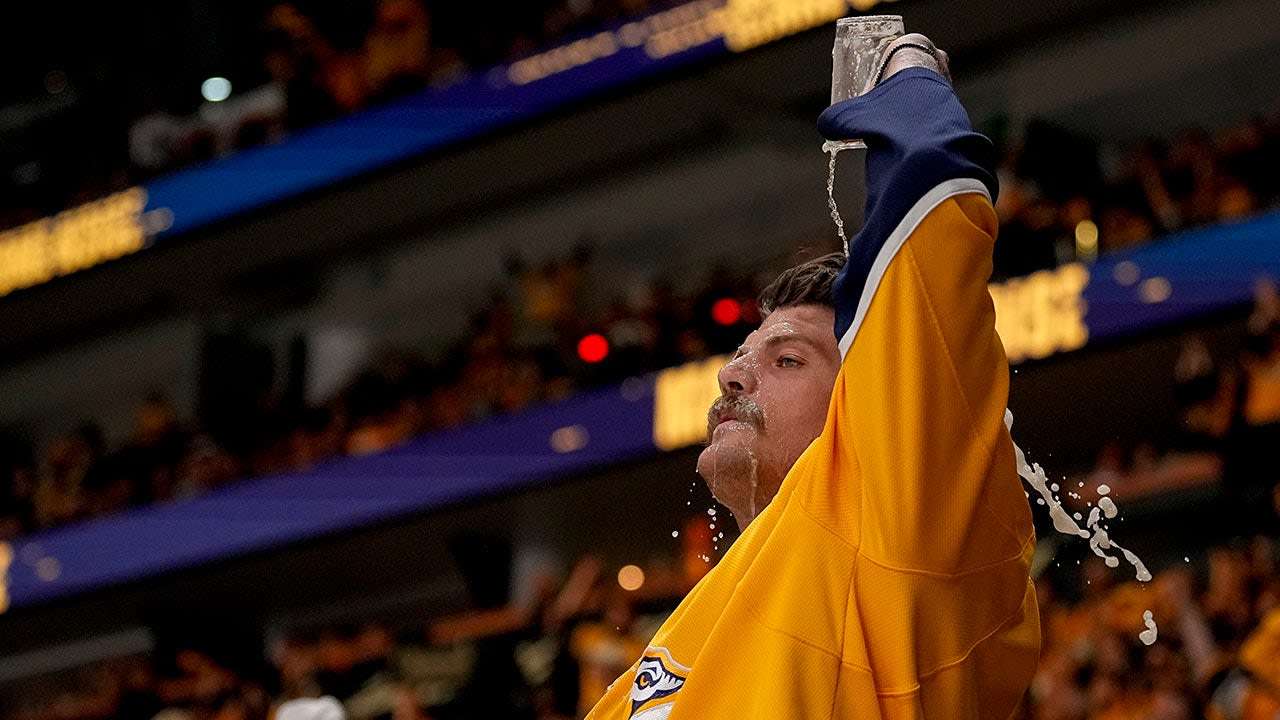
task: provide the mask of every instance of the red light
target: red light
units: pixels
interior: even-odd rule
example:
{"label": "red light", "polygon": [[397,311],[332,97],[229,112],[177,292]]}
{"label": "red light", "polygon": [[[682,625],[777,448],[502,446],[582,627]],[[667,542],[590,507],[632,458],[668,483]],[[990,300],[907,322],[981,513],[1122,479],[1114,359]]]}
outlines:
{"label": "red light", "polygon": [[577,346],[577,352],[580,359],[587,363],[596,363],[602,361],[609,353],[609,344],[607,340],[604,336],[597,333],[593,333],[585,336],[580,340]]}
{"label": "red light", "polygon": [[713,320],[720,325],[732,325],[737,323],[741,320],[742,314],[742,310],[740,304],[737,300],[730,298],[723,298],[715,302],[711,309],[711,315]]}

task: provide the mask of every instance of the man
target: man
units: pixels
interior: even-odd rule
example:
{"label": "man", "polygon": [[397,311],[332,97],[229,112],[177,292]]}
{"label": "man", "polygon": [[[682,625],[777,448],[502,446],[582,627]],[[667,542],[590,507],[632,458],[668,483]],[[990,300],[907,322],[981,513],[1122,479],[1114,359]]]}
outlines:
{"label": "man", "polygon": [[1038,614],[1028,571],[1034,540],[1029,508],[1016,473],[1014,448],[1004,421],[1009,374],[986,287],[996,227],[991,144],[972,129],[947,80],[946,56],[921,35],[909,35],[890,45],[876,89],[824,111],[818,127],[830,139],[862,138],[867,142],[867,218],[838,274],[830,257],[788,272],[764,295],[766,318],[719,375],[723,396],[711,410],[711,442],[700,458],[699,470],[745,528],[731,549],[670,616],[637,663],[614,684],[589,717],[681,720],[697,718],[1008,718],[1025,691],[1038,658]]}
{"label": "man", "polygon": [[787,270],[759,294],[758,305],[764,318],[760,327],[751,333],[718,375],[722,394],[708,411],[708,441],[696,468],[718,501],[729,509],[743,530],[772,499],[797,458],[821,432],[826,421],[829,401],[841,363],[836,340],[831,330],[835,323],[833,283],[846,259],[842,252],[830,254]]}

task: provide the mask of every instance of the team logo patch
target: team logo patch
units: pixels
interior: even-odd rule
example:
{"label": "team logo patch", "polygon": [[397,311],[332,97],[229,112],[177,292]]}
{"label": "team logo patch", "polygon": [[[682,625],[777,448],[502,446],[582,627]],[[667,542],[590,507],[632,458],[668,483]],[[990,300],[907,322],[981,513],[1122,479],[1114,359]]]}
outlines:
{"label": "team logo patch", "polygon": [[667,650],[661,647],[650,647],[645,650],[638,664],[630,694],[632,705],[631,719],[636,720],[664,720],[669,714],[674,701],[671,697],[683,687],[690,669],[674,661]]}

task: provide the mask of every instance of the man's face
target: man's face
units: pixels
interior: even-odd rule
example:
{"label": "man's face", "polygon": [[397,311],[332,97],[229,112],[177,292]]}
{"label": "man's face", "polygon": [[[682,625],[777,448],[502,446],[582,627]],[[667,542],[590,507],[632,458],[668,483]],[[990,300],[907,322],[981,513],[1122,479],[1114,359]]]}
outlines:
{"label": "man's face", "polygon": [[708,412],[709,439],[697,466],[715,498],[732,511],[743,529],[771,499],[796,459],[821,432],[841,359],[834,334],[834,310],[822,305],[802,305],[775,310],[746,339],[733,358],[718,374],[721,395]]}

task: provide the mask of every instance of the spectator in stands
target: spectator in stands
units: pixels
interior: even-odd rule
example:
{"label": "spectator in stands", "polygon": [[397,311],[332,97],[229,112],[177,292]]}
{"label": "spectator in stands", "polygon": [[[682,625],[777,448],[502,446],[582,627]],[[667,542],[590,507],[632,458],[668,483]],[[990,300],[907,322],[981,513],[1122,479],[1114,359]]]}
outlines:
{"label": "spectator in stands", "polygon": [[214,711],[238,690],[241,683],[235,672],[214,660],[210,655],[192,648],[182,648],[173,653],[171,672],[161,673],[156,683],[156,694],[167,706],[195,710]]}
{"label": "spectator in stands", "polygon": [[293,423],[288,435],[284,441],[286,445],[287,467],[294,470],[305,470],[324,460],[341,455],[344,451],[346,432],[338,412],[328,405],[302,409]]}
{"label": "spectator in stands", "polygon": [[35,468],[34,455],[29,444],[17,436],[6,432],[0,432],[0,540],[7,540],[36,529],[37,517],[35,506],[35,492],[37,485],[37,473]]}
{"label": "spectator in stands", "polygon": [[431,38],[430,12],[420,0],[375,0],[373,4],[373,26],[364,37],[364,57],[367,83],[373,98],[382,93],[392,96],[424,87],[430,70]]}
{"label": "spectator in stands", "polygon": [[1099,224],[1099,242],[1103,251],[1121,250],[1138,246],[1147,243],[1156,233],[1156,226],[1150,215],[1138,204],[1123,193],[1121,188],[1112,191],[1104,204]]}
{"label": "spectator in stands", "polygon": [[1273,455],[1280,438],[1280,289],[1270,278],[1260,278],[1255,285],[1253,310],[1246,324],[1246,336],[1241,349],[1231,394],[1234,400],[1232,423],[1224,451],[1225,525],[1250,533],[1274,517],[1266,500],[1280,476],[1276,471]]}
{"label": "spectator in stands", "polygon": [[584,240],[577,244],[569,257],[551,259],[534,268],[517,254],[510,255],[506,263],[506,272],[516,285],[515,315],[513,329],[520,334],[516,341],[525,347],[546,344],[578,330],[577,323],[581,321],[577,311],[580,306],[584,275],[593,253],[590,243]]}
{"label": "spectator in stands", "polygon": [[1208,582],[1203,603],[1204,612],[1209,620],[1220,632],[1231,638],[1240,639],[1257,620],[1254,616],[1255,607],[1252,601],[1254,580],[1248,557],[1242,548],[1225,546],[1211,549],[1208,559]]}
{"label": "spectator in stands", "polygon": [[142,487],[147,474],[139,452],[135,447],[130,446],[118,450],[104,457],[95,470],[86,486],[90,496],[90,506],[92,515],[106,515],[122,511],[130,507],[154,499],[143,492]]}
{"label": "spectator in stands", "polygon": [[279,679],[280,696],[285,699],[312,697],[320,695],[321,691],[315,680],[318,664],[316,648],[313,642],[309,642],[296,633],[290,633],[275,637],[268,645],[268,659],[275,670]]}
{"label": "spectator in stands", "polygon": [[131,124],[129,132],[129,156],[139,178],[144,179],[179,166],[182,160],[176,156],[189,131],[188,122],[163,108],[158,98],[152,94],[144,100],[145,111]]}
{"label": "spectator in stands", "polygon": [[410,383],[409,368],[391,359],[361,374],[348,390],[346,401],[351,426],[345,441],[346,454],[365,455],[392,447],[421,431],[423,422],[417,415],[418,405],[413,402],[409,389]]}
{"label": "spectator in stands", "polygon": [[363,664],[361,654],[356,642],[357,629],[348,627],[339,627],[322,631],[317,644],[317,665],[315,680],[321,693],[332,696],[343,702],[356,695],[377,670]]}
{"label": "spectator in stands", "polygon": [[588,712],[604,694],[609,685],[625,671],[645,649],[649,638],[638,636],[634,627],[636,613],[630,592],[622,589],[615,582],[603,586],[604,608],[599,619],[578,624],[571,637],[571,651],[580,669],[580,692],[579,717]]}
{"label": "spectator in stands", "polygon": [[378,102],[424,88],[430,79],[432,71],[431,29],[429,12],[420,0],[375,0],[373,26],[365,36],[363,48],[363,63],[370,102]]}
{"label": "spectator in stands", "polygon": [[[1181,228],[1185,222],[1185,216],[1182,208],[1176,203],[1169,190],[1163,172],[1163,161],[1169,150],[1164,144],[1154,139],[1148,139],[1132,158],[1133,170],[1145,201],[1145,209],[1161,232],[1172,232]],[[1134,207],[1135,211],[1141,206],[1135,203]]]}
{"label": "spectator in stands", "polygon": [[205,432],[193,436],[186,445],[184,453],[174,470],[173,496],[177,498],[188,498],[202,493],[237,478],[240,472],[239,465],[234,457],[219,446],[213,438]]}
{"label": "spectator in stands", "polygon": [[82,517],[89,512],[89,500],[86,493],[86,482],[96,462],[101,458],[103,445],[101,431],[95,426],[87,424],[75,431],[54,441],[49,447],[46,465],[35,488],[34,501],[37,521],[42,527],[64,523]]}
{"label": "spectator in stands", "polygon": [[121,669],[121,676],[113,714],[120,720],[150,720],[166,707],[157,695],[157,679],[149,657],[128,660]]}
{"label": "spectator in stands", "polygon": [[338,54],[316,28],[312,20],[291,3],[285,2],[274,6],[264,19],[266,50],[264,62],[269,75],[284,88],[286,100],[285,126],[289,130],[295,130],[325,121],[358,107],[364,102],[363,79],[353,79],[359,74],[350,61]]}
{"label": "spectator in stands", "polygon": [[276,720],[347,720],[346,711],[336,699],[330,696],[325,696],[318,698],[306,698],[291,700],[281,704],[276,710],[275,715]]}
{"label": "spectator in stands", "polygon": [[[350,717],[354,720],[368,720],[394,713],[397,706],[396,696],[402,688],[399,681],[401,674],[395,664],[396,644],[390,632],[379,623],[370,622],[362,624],[348,643],[354,660],[352,676],[363,679],[358,688],[344,698],[344,704]],[[413,709],[402,700],[402,711]]]}
{"label": "spectator in stands", "polygon": [[1055,205],[1042,197],[1020,196],[1016,186],[1010,194],[1015,197],[1006,202],[1000,234],[995,246],[994,261],[996,265],[996,280],[1025,275],[1035,271],[1054,267],[1057,263],[1057,253],[1056,248],[1060,234],[1057,227],[1057,209]]}
{"label": "spectator in stands", "polygon": [[1179,215],[1184,226],[1199,226],[1216,221],[1218,165],[1216,155],[1208,133],[1203,128],[1197,127],[1184,132],[1168,151],[1161,169],[1161,178],[1179,211]]}
{"label": "spectator in stands", "polygon": [[1207,710],[1208,720],[1267,720],[1280,714],[1280,611],[1271,611],[1245,640],[1241,648],[1236,666],[1221,683],[1213,694]]}
{"label": "spectator in stands", "polygon": [[1180,423],[1176,445],[1183,450],[1218,450],[1230,426],[1232,405],[1229,384],[1225,382],[1203,337],[1197,334],[1189,334],[1182,339],[1182,345],[1174,370],[1174,396],[1179,408]]}
{"label": "spectator in stands", "polygon": [[141,475],[140,502],[150,502],[170,499],[173,494],[174,474],[184,454],[187,441],[187,436],[180,423],[177,411],[170,398],[161,392],[152,392],[145,397],[138,411],[136,431],[130,448],[136,457]]}

